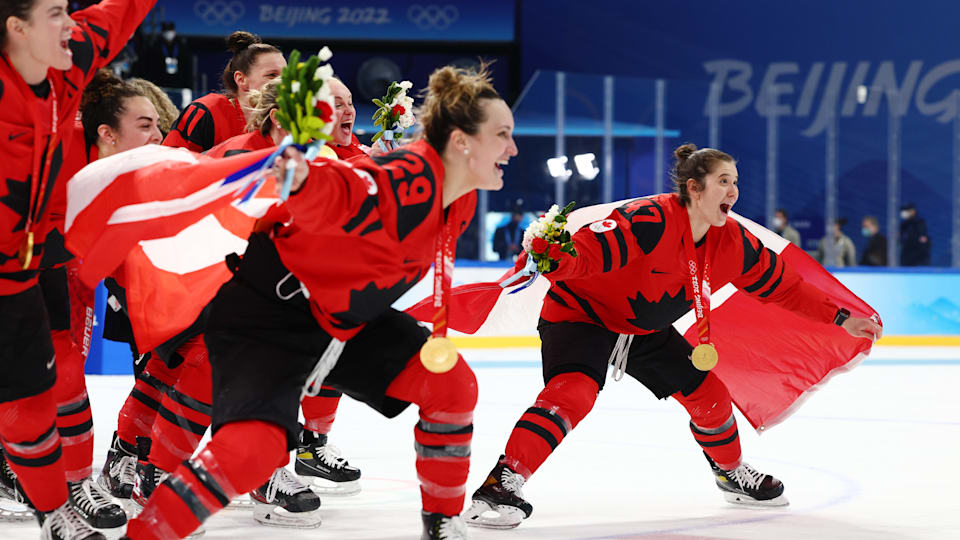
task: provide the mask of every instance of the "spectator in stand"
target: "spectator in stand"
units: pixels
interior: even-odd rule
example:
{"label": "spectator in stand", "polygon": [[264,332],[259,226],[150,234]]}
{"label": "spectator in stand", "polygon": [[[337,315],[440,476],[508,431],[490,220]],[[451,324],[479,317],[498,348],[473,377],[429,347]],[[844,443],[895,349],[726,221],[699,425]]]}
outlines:
{"label": "spectator in stand", "polygon": [[153,82],[161,87],[170,88],[193,88],[192,56],[185,40],[177,35],[174,21],[164,21],[161,25],[161,30],[159,38],[155,35],[146,41],[146,45],[141,52],[140,57],[135,67],[137,75]]}
{"label": "spectator in stand", "polygon": [[522,244],[524,230],[523,226],[523,214],[520,206],[518,205],[513,208],[510,221],[504,225],[496,229],[493,239],[493,249],[498,253],[500,260],[514,261],[518,255],[522,252]]}
{"label": "spectator in stand", "polygon": [[902,221],[900,227],[901,266],[930,266],[930,240],[927,234],[927,229],[925,221],[917,215],[915,203],[908,203],[901,208],[900,215]]}
{"label": "spectator in stand", "polygon": [[868,215],[863,218],[862,223],[862,234],[869,240],[860,260],[860,265],[867,266],[886,266],[888,261],[887,258],[887,239],[879,230],[878,220],[873,215]]}
{"label": "spectator in stand", "polygon": [[832,258],[827,257],[826,246],[827,236],[820,240],[816,254],[816,259],[825,266],[840,267],[847,267],[856,265],[855,247],[850,237],[844,234],[842,230],[847,221],[845,218],[839,218],[834,222],[832,238],[833,246],[833,254]]}
{"label": "spectator in stand", "polygon": [[776,210],[772,222],[774,231],[785,239],[798,247],[801,247],[801,239],[798,231],[788,223],[788,214],[785,209],[780,208]]}

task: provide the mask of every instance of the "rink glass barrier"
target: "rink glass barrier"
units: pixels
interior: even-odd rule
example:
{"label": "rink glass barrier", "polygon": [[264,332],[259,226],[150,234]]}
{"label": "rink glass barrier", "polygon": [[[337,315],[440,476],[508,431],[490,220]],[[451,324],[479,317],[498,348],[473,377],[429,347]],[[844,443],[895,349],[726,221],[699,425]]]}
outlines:
{"label": "rink glass barrier", "polygon": [[[884,321],[884,336],[877,345],[918,346],[960,346],[960,271],[949,269],[839,269],[832,272],[842,283],[876,309]],[[103,340],[101,324],[106,296],[101,285],[97,290],[97,314],[86,372],[90,374],[132,374],[131,354],[126,344]],[[452,331],[453,338],[461,348],[522,348],[539,346],[535,320],[530,320],[527,326],[519,327],[508,335],[483,335],[467,336]],[[458,260],[454,274],[454,286],[470,283],[494,281],[506,271],[507,266],[502,263],[480,263]],[[398,309],[404,309],[431,294],[432,271],[393,305]]]}

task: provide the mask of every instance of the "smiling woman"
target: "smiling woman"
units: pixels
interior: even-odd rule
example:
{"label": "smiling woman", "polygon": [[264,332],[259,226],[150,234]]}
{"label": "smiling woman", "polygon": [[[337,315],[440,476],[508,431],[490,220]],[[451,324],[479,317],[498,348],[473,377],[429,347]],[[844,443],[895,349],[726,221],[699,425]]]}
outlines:
{"label": "smiling woman", "polygon": [[54,271],[38,286],[38,272],[66,262],[71,256],[63,249],[61,232],[66,200],[65,183],[73,171],[68,163],[71,151],[82,151],[74,124],[82,92],[97,71],[113,59],[154,4],[153,0],[107,0],[69,16],[66,0],[6,0],[0,4],[0,141],[0,157],[7,180],[0,188],[0,370],[0,433],[6,461],[17,477],[18,483],[42,518],[44,537],[57,539],[104,538],[90,527],[114,528],[126,522],[122,510],[101,496],[90,476],[89,463],[75,470],[72,465],[93,459],[89,405],[83,392],[66,400],[52,389],[58,373],[67,380],[51,339],[51,329],[62,332],[69,328],[69,308],[63,295],[54,294],[66,290],[66,271]]}
{"label": "smiling woman", "polygon": [[[532,514],[532,505],[524,499],[521,487],[592,409],[606,378],[608,364],[614,364],[614,373],[629,374],[661,399],[671,397],[688,410],[692,435],[703,451],[718,486],[730,503],[779,507],[786,504],[783,484],[771,475],[759,472],[743,462],[737,427],[727,386],[712,370],[719,356],[710,339],[710,295],[729,283],[761,302],[771,302],[813,321],[837,324],[855,338],[877,338],[882,328],[869,318],[851,316],[848,310],[835,304],[826,293],[809,283],[728,214],[738,197],[737,172],[734,159],[723,151],[686,144],[675,150],[676,163],[672,172],[675,192],[631,200],[600,220],[579,229],[572,237],[578,256],[562,252],[556,268],[544,274],[552,283],[540,313],[544,388],[510,434],[503,456],[477,491],[465,518],[472,525],[495,528],[513,528]],[[696,313],[698,346],[694,348],[672,325],[691,309]],[[517,269],[525,266],[525,253],[517,260]]]}
{"label": "smiling woman", "polygon": [[[493,88],[487,73],[444,67],[432,73],[420,117],[426,138],[371,159],[361,155],[348,162],[321,158],[308,164],[296,155],[281,159],[278,166],[296,163],[292,193],[279,213],[261,222],[263,232],[254,233],[233,278],[221,287],[210,304],[205,337],[213,373],[213,438],[196,459],[184,463],[154,492],[140,516],[129,523],[128,534],[134,540],[154,539],[171,530],[180,538],[196,529],[210,512],[190,513],[190,500],[219,501],[225,505],[232,497],[261,485],[298,442],[298,405],[303,395],[316,393],[321,383],[346,394],[392,419],[412,403],[420,407],[420,420],[415,431],[417,472],[421,483],[424,539],[465,539],[461,518],[469,463],[473,411],[477,397],[476,381],[470,366],[456,355],[448,371],[430,372],[421,360],[422,349],[430,334],[411,317],[390,307],[440,260],[440,273],[450,272],[456,241],[473,217],[477,189],[499,189],[503,182],[500,166],[516,154],[512,113]],[[345,107],[340,124],[350,119],[349,94],[333,89]],[[261,114],[265,128],[270,129],[269,114]]]}

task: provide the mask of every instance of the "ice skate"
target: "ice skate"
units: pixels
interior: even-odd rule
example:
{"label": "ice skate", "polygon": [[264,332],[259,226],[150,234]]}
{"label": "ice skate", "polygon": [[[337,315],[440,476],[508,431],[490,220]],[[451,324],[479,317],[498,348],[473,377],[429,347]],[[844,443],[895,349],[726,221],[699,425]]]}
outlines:
{"label": "ice skate", "polygon": [[127,521],[126,514],[119,504],[114,503],[109,494],[94,481],[91,476],[79,482],[68,482],[68,501],[75,511],[90,527],[103,530],[118,529],[124,526]]}
{"label": "ice skate", "polygon": [[532,515],[532,505],[524,499],[521,489],[525,480],[523,476],[515,472],[509,467],[503,463],[498,463],[483,484],[472,496],[472,505],[463,514],[465,520],[468,525],[486,528],[501,529],[507,529],[517,527],[521,521]]}
{"label": "ice skate", "polygon": [[294,469],[297,475],[318,494],[329,496],[349,496],[357,494],[362,490],[359,481],[362,472],[357,468],[350,466],[347,460],[343,458],[338,448],[327,443],[327,437],[302,428],[297,451]]}
{"label": "ice skate", "polygon": [[746,463],[742,463],[735,469],[728,471],[720,469],[708,455],[704,454],[709,462],[715,477],[717,485],[723,493],[726,500],[731,503],[752,506],[785,506],[790,503],[782,494],[784,490],[783,484],[777,479],[770,475],[758,472]]}
{"label": "ice skate", "polygon": [[119,499],[131,499],[136,478],[137,450],[118,438],[117,432],[113,432],[113,440],[108,455],[98,482],[112,497]]}
{"label": "ice skate", "polygon": [[41,540],[106,540],[105,536],[91,527],[69,502],[51,512],[38,515],[41,522]]}
{"label": "ice skate", "polygon": [[463,520],[458,516],[447,516],[442,514],[422,512],[423,528],[423,532],[421,536],[421,540],[467,540],[467,535],[466,528]]}
{"label": "ice skate", "polygon": [[272,526],[305,529],[319,527],[321,523],[319,512],[320,500],[317,494],[299,480],[285,468],[279,468],[264,485],[250,493],[250,497],[254,502],[254,519],[261,524]]}
{"label": "ice skate", "polygon": [[27,496],[20,485],[16,475],[12,470],[6,460],[4,453],[0,449],[0,522],[9,522],[28,521],[35,518],[35,513]]}

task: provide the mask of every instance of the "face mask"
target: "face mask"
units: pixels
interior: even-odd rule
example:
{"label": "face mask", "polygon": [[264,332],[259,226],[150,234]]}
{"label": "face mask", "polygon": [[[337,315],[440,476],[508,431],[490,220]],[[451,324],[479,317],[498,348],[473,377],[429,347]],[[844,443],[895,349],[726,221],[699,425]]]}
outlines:
{"label": "face mask", "polygon": [[866,227],[862,227],[861,231],[863,236],[868,238],[872,236],[871,230]]}
{"label": "face mask", "polygon": [[774,217],[772,221],[773,227],[779,230],[784,228],[784,221],[782,218],[778,217]]}
{"label": "face mask", "polygon": [[175,39],[176,35],[176,32],[171,30],[172,31],[166,31],[162,32],[162,36],[166,41],[171,42]]}

